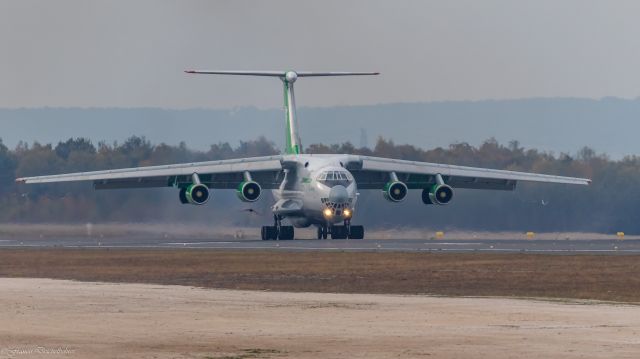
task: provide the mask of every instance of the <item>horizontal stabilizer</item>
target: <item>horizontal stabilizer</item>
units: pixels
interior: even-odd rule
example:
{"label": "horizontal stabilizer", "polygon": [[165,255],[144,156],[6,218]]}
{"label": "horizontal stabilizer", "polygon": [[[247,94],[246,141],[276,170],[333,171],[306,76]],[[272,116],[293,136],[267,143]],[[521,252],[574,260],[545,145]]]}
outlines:
{"label": "horizontal stabilizer", "polygon": [[276,77],[281,80],[284,86],[284,107],[286,115],[286,142],[285,152],[288,154],[301,154],[303,149],[298,132],[298,126],[296,118],[296,109],[294,91],[294,84],[298,78],[305,77],[323,77],[346,76],[371,75],[378,75],[378,72],[315,72],[303,71],[299,72],[290,70],[286,71],[253,71],[199,70],[186,70],[185,73],[190,74],[234,75],[238,76],[257,76]]}
{"label": "horizontal stabilizer", "polygon": [[294,73],[299,77],[347,76],[370,75],[379,75],[379,72],[319,72],[299,71],[301,72],[293,71],[229,71],[207,70],[186,70],[185,73],[192,74],[207,74],[230,75],[260,76],[282,77],[286,76],[290,72]]}

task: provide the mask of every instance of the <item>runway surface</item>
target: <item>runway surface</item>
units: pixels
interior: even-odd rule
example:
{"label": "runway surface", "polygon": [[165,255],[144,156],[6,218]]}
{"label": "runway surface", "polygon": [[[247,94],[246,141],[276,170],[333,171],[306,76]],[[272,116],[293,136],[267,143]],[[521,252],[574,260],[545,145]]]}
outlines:
{"label": "runway surface", "polygon": [[268,241],[240,239],[192,239],[184,240],[172,238],[126,238],[122,237],[112,238],[58,238],[0,239],[0,248],[33,247],[92,248],[155,248],[160,249],[183,248],[229,250],[263,250],[286,251],[359,251],[452,252],[529,253],[564,254],[640,254],[640,239],[621,240],[602,239],[598,240],[526,240],[522,239],[512,240],[499,239],[493,240],[459,240],[451,239],[429,240],[410,239],[318,240]]}

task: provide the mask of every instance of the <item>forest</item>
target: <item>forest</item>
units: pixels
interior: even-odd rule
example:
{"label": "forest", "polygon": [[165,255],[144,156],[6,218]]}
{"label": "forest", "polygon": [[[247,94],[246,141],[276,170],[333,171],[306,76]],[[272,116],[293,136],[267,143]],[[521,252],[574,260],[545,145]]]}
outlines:
{"label": "forest", "polygon": [[[598,154],[586,146],[574,154],[556,153],[524,148],[515,140],[504,145],[491,138],[478,146],[462,143],[428,149],[394,143],[391,139],[379,138],[373,148],[358,148],[350,143],[334,144],[311,144],[304,149],[308,153],[351,153],[402,159],[591,178],[594,183],[590,186],[519,183],[515,191],[457,190],[453,202],[446,206],[426,206],[421,203],[419,191],[412,191],[403,203],[391,203],[384,200],[381,191],[371,190],[361,191],[354,221],[373,227],[398,228],[403,227],[490,230],[579,231],[640,233],[640,222],[636,218],[640,203],[640,157],[630,155],[619,160],[612,160],[605,154]],[[12,150],[0,142],[0,223],[170,222],[205,222],[214,225],[257,225],[270,223],[271,194],[264,195],[257,203],[250,205],[240,202],[230,190],[214,191],[212,200],[205,206],[181,205],[175,188],[94,191],[90,182],[41,185],[15,184],[16,177],[164,164],[268,155],[281,153],[275,145],[263,137],[233,145],[226,143],[213,144],[207,151],[191,150],[185,142],[178,145],[154,144],[143,137],[134,136],[121,143],[95,143],[83,138],[74,138],[54,144],[20,143]]]}

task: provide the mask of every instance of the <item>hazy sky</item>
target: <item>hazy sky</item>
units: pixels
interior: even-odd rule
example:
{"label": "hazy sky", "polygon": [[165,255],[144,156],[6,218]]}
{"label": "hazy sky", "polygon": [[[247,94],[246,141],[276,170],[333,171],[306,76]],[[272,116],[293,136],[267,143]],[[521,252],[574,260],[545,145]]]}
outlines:
{"label": "hazy sky", "polygon": [[0,5],[0,107],[82,106],[187,108],[192,107],[225,108],[236,106],[281,107],[281,93],[278,80],[261,78],[231,78],[185,75],[181,71],[188,68],[233,69],[375,70],[383,73],[377,78],[305,79],[297,83],[299,106],[319,106],[397,102],[564,96],[597,98],[605,96],[632,98],[640,96],[640,1],[537,0],[533,1],[294,1],[171,1],[1,0]]}

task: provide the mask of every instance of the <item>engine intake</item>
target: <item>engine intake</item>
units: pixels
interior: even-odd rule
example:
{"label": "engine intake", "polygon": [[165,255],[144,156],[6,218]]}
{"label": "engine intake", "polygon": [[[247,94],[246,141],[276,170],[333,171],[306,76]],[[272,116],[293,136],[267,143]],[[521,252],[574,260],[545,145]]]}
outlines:
{"label": "engine intake", "polygon": [[210,195],[208,187],[206,185],[199,183],[201,184],[192,184],[180,190],[180,199],[182,203],[187,203],[197,205],[202,205],[206,203],[209,199]]}
{"label": "engine intake", "polygon": [[453,193],[453,188],[445,184],[435,184],[430,188],[423,189],[422,194],[422,200],[424,204],[429,204],[446,205],[452,200],[454,192]]}
{"label": "engine intake", "polygon": [[386,183],[383,189],[383,194],[386,199],[393,202],[399,202],[405,199],[408,192],[408,187],[403,182],[397,181],[393,181]]}
{"label": "engine intake", "polygon": [[261,194],[261,189],[260,185],[256,182],[252,181],[245,181],[240,183],[237,189],[236,193],[239,199],[245,202],[254,202],[258,200]]}

